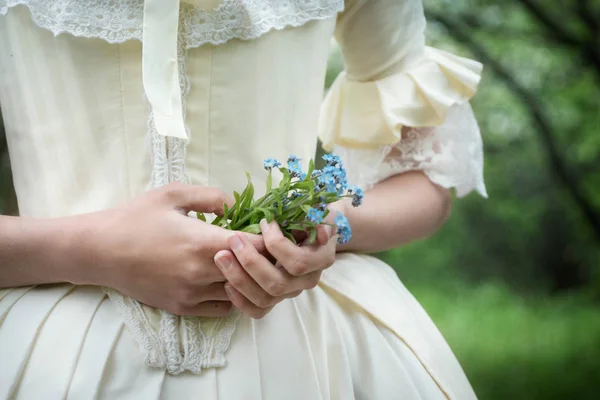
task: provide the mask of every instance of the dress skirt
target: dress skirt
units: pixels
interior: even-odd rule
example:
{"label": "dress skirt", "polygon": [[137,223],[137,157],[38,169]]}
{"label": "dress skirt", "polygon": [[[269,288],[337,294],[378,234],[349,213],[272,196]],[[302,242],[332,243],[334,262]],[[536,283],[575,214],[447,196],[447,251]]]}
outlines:
{"label": "dress skirt", "polygon": [[257,321],[243,315],[239,320],[226,355],[226,367],[205,369],[200,374],[184,373],[172,376],[164,370],[146,366],[141,352],[114,305],[99,287],[63,284],[0,290],[0,398],[31,399],[350,399],[471,399],[475,396],[461,368],[442,337],[425,312],[401,283],[389,266],[370,256],[340,253],[336,262],[324,275],[318,287],[277,305],[265,318]]}

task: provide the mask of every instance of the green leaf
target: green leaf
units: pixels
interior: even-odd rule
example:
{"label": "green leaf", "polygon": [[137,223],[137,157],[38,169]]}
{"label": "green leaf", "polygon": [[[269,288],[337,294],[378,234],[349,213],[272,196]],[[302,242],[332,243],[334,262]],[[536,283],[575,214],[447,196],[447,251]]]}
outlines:
{"label": "green leaf", "polygon": [[271,191],[272,185],[272,173],[270,169],[269,172],[266,183],[266,191],[269,192]]}
{"label": "green leaf", "polygon": [[241,214],[243,215],[247,212],[246,209],[249,209],[253,201],[254,193],[254,187],[253,185],[250,181],[245,191],[245,197],[242,205],[241,206]]}
{"label": "green leaf", "polygon": [[297,244],[295,237],[289,232],[285,231],[283,233],[285,237],[286,237],[290,240],[295,244]]}
{"label": "green leaf", "polygon": [[241,200],[241,195],[236,191],[233,192],[235,203],[231,209],[231,215],[230,220],[231,218],[232,223],[234,223],[238,220],[239,216],[239,211]]}
{"label": "green leaf", "polygon": [[289,191],[289,183],[290,185],[291,178],[290,174],[287,168],[282,167],[280,170],[283,174],[283,178],[280,183],[279,187],[280,189],[284,189],[285,192]]}
{"label": "green leaf", "polygon": [[292,224],[288,227],[290,230],[301,231],[305,231],[306,229],[306,227],[302,225],[298,224]]}
{"label": "green leaf", "polygon": [[237,210],[239,206],[240,202],[240,195],[238,192],[234,191],[233,193],[235,201],[234,208],[233,207],[234,213],[234,214],[237,213]]}
{"label": "green leaf", "polygon": [[301,208],[305,213],[308,213],[309,209],[310,211],[311,206],[309,205],[302,205]]}
{"label": "green leaf", "polygon": [[228,219],[229,213],[229,208],[227,204],[224,204],[223,220],[224,219]]}
{"label": "green leaf", "polygon": [[306,176],[305,180],[312,180],[311,175],[312,177],[312,173],[314,170],[314,162],[312,158],[311,158],[309,162],[308,170]]}
{"label": "green leaf", "polygon": [[254,191],[254,187],[252,183],[250,174],[246,171],[246,175],[248,182],[246,187],[242,193],[236,201],[236,210],[234,220],[236,222],[243,218],[247,215],[249,211],[245,211],[249,208],[253,201]]}
{"label": "green leaf", "polygon": [[241,230],[243,232],[254,234],[259,234],[261,233],[261,229],[259,224],[253,224],[246,227]]}
{"label": "green leaf", "polygon": [[273,214],[270,210],[265,208],[260,207],[255,210],[263,213],[264,217],[265,218],[266,218],[269,223],[273,221],[274,220],[274,216]]}
{"label": "green leaf", "polygon": [[299,182],[293,185],[293,188],[299,190],[308,190],[310,193],[310,197],[314,196],[314,181],[310,180]]}
{"label": "green leaf", "polygon": [[308,239],[309,244],[311,244],[315,243],[317,235],[317,229],[316,227],[312,227],[310,230],[309,236]]}
{"label": "green leaf", "polygon": [[197,219],[198,219],[204,222],[207,222],[206,218],[204,214],[200,212],[197,212]]}
{"label": "green leaf", "polygon": [[274,196],[276,200],[278,207],[278,211],[279,215],[283,214],[283,201],[280,191],[279,193],[278,191],[274,193]]}

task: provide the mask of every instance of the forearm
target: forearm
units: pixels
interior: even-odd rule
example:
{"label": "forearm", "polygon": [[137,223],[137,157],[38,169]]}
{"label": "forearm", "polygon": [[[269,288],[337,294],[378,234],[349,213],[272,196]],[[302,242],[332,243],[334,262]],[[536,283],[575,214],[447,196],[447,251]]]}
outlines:
{"label": "forearm", "polygon": [[451,197],[449,191],[434,184],[421,172],[410,172],[397,175],[379,183],[366,193],[363,204],[358,208],[345,207],[345,212],[353,231],[351,242],[338,248],[341,251],[377,252],[400,246],[420,238],[428,237],[440,228],[448,217],[451,206]]}
{"label": "forearm", "polygon": [[0,216],[0,287],[10,287],[71,281],[77,279],[74,272],[76,253],[73,251],[81,237],[77,232],[76,221],[72,218],[48,219],[37,219],[33,218]]}

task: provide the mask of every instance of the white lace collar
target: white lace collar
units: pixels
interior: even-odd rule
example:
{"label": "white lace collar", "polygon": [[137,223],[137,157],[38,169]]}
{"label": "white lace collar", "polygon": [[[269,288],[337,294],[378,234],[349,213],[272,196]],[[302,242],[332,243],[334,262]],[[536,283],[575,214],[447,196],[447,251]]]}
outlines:
{"label": "white lace collar", "polygon": [[[214,10],[206,11],[186,0],[182,0],[180,16],[186,33],[186,44],[188,48],[197,47],[207,43],[218,45],[235,38],[245,40],[254,39],[273,29],[282,29],[288,26],[300,26],[311,20],[322,19],[333,17],[344,8],[344,0],[223,0]],[[50,31],[55,35],[67,33],[80,37],[99,38],[111,43],[120,43],[130,40],[142,40],[144,0],[0,0],[0,15],[4,15],[12,6],[25,5],[30,11],[34,22],[39,26]]]}
{"label": "white lace collar", "polygon": [[187,139],[182,113],[181,95],[178,78],[177,63],[177,51],[178,41],[182,41],[186,48],[198,47],[208,43],[218,45],[233,39],[254,39],[273,29],[282,29],[288,26],[300,26],[311,20],[331,18],[344,8],[344,0],[223,0],[212,10],[208,11],[194,5],[195,0],[0,0],[0,14],[5,14],[10,6],[23,5],[28,7],[36,24],[57,34],[66,33],[76,36],[102,39],[112,43],[119,43],[134,39],[143,41],[143,80],[145,92],[155,117],[156,128],[161,135]]}

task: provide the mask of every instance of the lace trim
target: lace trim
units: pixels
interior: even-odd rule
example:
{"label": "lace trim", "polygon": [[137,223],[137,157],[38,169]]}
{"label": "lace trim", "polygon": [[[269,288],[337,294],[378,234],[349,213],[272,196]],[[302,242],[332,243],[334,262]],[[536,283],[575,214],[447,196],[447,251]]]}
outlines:
{"label": "lace trim", "polygon": [[79,37],[102,39],[110,43],[122,43],[128,40],[136,39],[141,40],[143,21],[143,0],[120,0],[116,1],[94,0],[0,0],[0,15],[5,15],[9,8],[22,4],[28,8],[35,24],[50,31],[56,36],[63,33],[67,33]]}
{"label": "lace trim", "polygon": [[120,293],[110,288],[103,288],[110,299],[117,307],[126,325],[138,343],[145,357],[145,360],[148,365],[154,367],[164,367],[165,363],[160,350],[160,342],[143,311],[140,303],[130,298],[124,296]]}
{"label": "lace trim", "polygon": [[382,146],[376,149],[362,150],[335,146],[333,150],[345,161],[349,181],[354,182],[366,190],[382,180],[399,173],[416,170],[422,170],[431,181],[445,188],[455,188],[457,196],[461,197],[475,190],[484,197],[487,197],[483,176],[483,148],[479,128],[468,101],[450,108],[445,123],[435,128],[413,128],[404,133],[400,142],[393,146]]}
{"label": "lace trim", "polygon": [[[256,38],[272,29],[282,29],[288,26],[298,27],[312,20],[331,18],[344,9],[344,0],[223,0],[214,10],[206,11],[183,0],[181,6],[181,22],[186,33],[185,43],[188,48],[198,47],[208,43],[215,45],[222,44],[234,38],[248,40]],[[0,0],[0,15],[7,14],[8,8],[23,4],[30,10],[33,21],[39,26],[50,31],[55,35],[66,33],[80,37],[103,39],[110,43],[122,43],[129,40],[141,40],[143,23],[143,0]]]}
{"label": "lace trim", "polygon": [[[106,289],[109,296],[117,305],[123,316],[125,322],[144,354],[146,363],[151,367],[165,368],[171,375],[187,371],[197,374],[204,368],[219,367],[226,365],[225,354],[228,347],[240,314],[236,310],[228,316],[220,318],[179,317],[164,311],[160,311],[160,324],[157,333],[150,323],[141,304],[135,300],[124,296],[118,292],[111,289]],[[148,118],[148,141],[152,164],[152,174],[149,190],[174,181],[190,183],[185,164],[186,146],[188,141],[170,137],[166,138],[157,132],[151,111]],[[186,67],[187,52],[184,43],[184,32],[180,29],[178,41],[179,82],[181,87],[184,118],[186,113],[185,100],[190,88]],[[189,129],[186,124],[187,136],[191,137]]]}
{"label": "lace trim", "polygon": [[214,10],[208,11],[202,10],[188,4],[183,4],[182,10],[184,25],[187,31],[186,43],[188,48],[199,47],[206,43],[217,45],[222,44],[234,38],[245,40],[254,39],[273,29],[280,30],[288,26],[295,27],[301,26],[310,21],[331,18],[344,9],[344,0],[224,0]]}

